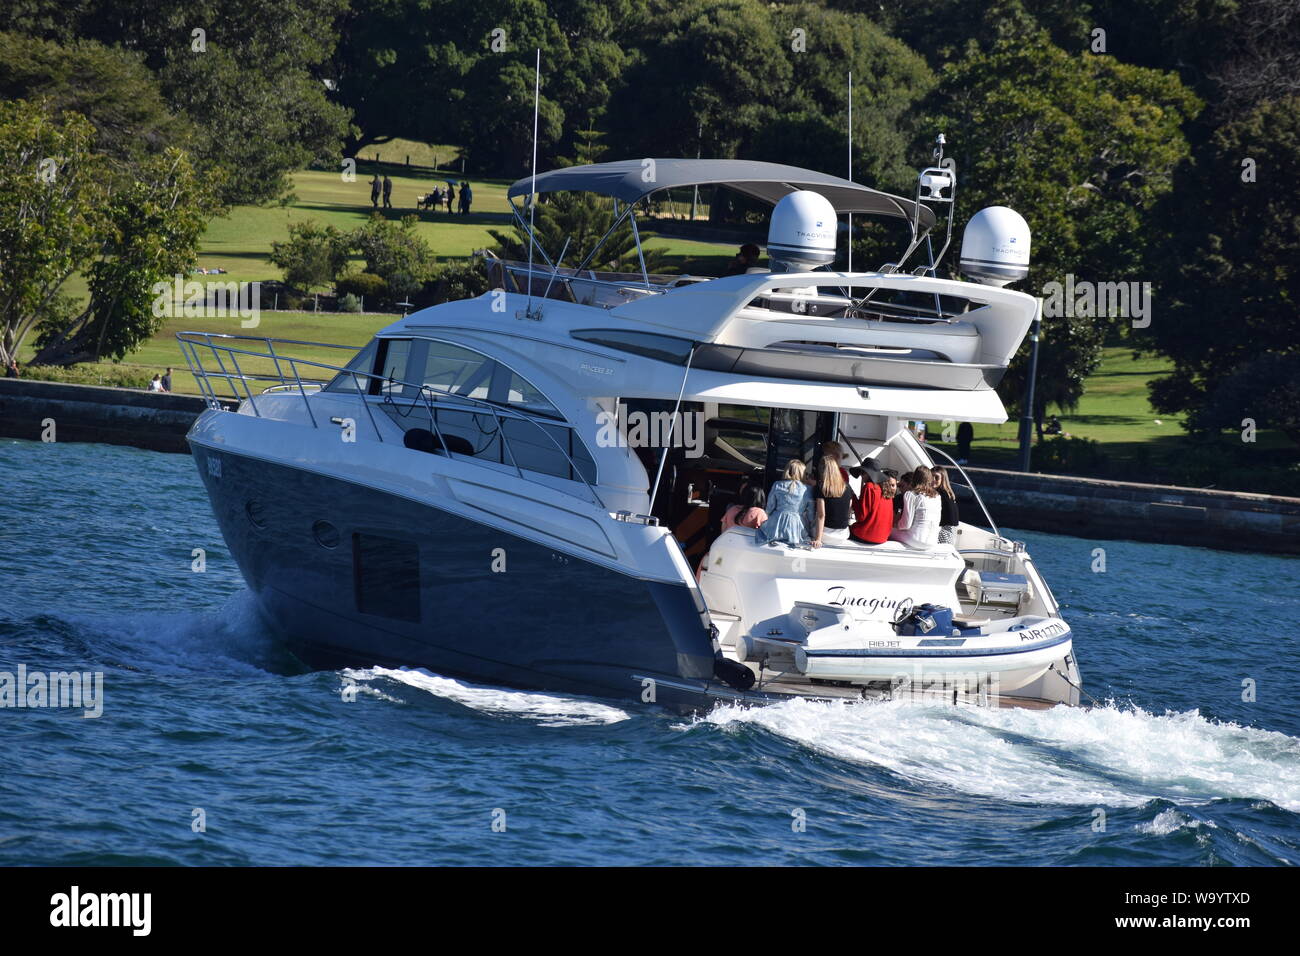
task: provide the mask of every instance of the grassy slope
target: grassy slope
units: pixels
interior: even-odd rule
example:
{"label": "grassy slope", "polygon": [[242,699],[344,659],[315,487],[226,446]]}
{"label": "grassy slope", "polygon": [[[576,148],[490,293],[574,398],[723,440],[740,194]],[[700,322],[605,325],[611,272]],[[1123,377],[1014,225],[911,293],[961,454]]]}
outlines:
{"label": "grassy slope", "polygon": [[[372,211],[369,182],[371,166],[361,164],[354,182],[345,182],[339,173],[310,170],[299,172],[294,177],[295,201],[284,207],[238,207],[226,218],[214,220],[209,226],[198,262],[199,267],[227,269],[232,280],[249,281],[279,278],[279,270],[267,261],[272,242],[287,239],[289,223],[309,219],[348,230],[363,224]],[[393,208],[382,213],[393,220],[414,212],[421,218],[417,229],[440,259],[468,257],[477,249],[494,244],[488,229],[509,230],[512,219],[506,197],[507,181],[469,178],[473,189],[473,211],[469,216],[416,210],[416,200],[449,178],[459,184],[461,175],[416,171],[391,171],[393,183]],[[645,247],[663,249],[671,256],[724,263],[734,252],[730,247],[675,239],[649,238]]]}

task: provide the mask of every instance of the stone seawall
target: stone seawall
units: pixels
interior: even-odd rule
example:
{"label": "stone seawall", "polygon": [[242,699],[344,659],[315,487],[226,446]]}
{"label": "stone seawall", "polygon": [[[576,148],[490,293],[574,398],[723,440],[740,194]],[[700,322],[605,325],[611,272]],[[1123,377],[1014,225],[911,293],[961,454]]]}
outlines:
{"label": "stone seawall", "polygon": [[[1300,554],[1300,498],[1121,482],[1106,480],[971,468],[967,470],[998,525],[1079,536],[1195,545],[1242,551]],[[963,494],[964,507],[979,511],[975,503]]]}
{"label": "stone seawall", "polygon": [[196,396],[148,392],[140,390],[45,382],[19,379],[0,379],[0,436],[41,440],[47,431],[46,422],[51,422],[55,441],[94,442],[129,445],[158,451],[188,453],[185,435],[197,417],[207,407],[202,399]]}

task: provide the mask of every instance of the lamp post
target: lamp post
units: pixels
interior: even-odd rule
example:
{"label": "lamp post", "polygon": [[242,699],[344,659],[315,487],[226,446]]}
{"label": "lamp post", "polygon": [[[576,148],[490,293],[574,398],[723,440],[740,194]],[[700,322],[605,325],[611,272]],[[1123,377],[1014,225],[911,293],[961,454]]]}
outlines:
{"label": "lamp post", "polygon": [[1030,469],[1034,419],[1033,415],[1035,384],[1038,362],[1042,307],[1042,299],[1038,298],[1037,311],[1030,330],[1031,346],[1030,363],[1024,399],[1019,438],[1020,445],[1018,470],[1027,473]]}

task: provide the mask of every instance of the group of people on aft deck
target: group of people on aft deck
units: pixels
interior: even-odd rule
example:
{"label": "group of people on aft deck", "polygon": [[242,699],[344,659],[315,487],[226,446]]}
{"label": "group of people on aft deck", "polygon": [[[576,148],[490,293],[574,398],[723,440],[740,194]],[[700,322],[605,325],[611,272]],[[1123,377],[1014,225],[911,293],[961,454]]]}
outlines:
{"label": "group of people on aft deck", "polygon": [[[921,466],[903,475],[880,467],[870,458],[851,470],[843,466],[841,444],[831,441],[821,445],[821,454],[811,469],[797,458],[787,464],[783,475],[765,495],[760,479],[748,479],[723,517],[722,532],[737,525],[756,529],[755,540],[761,544],[820,549],[825,543],[879,545],[892,541],[917,551],[953,544],[959,519],[957,503],[946,468]],[[862,477],[861,491],[855,494],[849,476]]]}

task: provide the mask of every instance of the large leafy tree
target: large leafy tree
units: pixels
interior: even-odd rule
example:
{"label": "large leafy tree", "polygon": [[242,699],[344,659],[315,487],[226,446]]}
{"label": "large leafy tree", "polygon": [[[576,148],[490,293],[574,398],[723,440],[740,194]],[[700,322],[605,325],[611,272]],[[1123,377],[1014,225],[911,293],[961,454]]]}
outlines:
{"label": "large leafy tree", "polygon": [[508,175],[521,174],[531,156],[535,50],[542,50],[539,145],[543,162],[566,143],[563,131],[585,129],[604,110],[628,56],[616,38],[621,25],[640,6],[641,0],[551,0],[355,0],[341,21],[341,40],[332,60],[338,101],[354,112],[354,130],[345,147],[350,154],[395,137],[462,144],[477,169]]}
{"label": "large leafy tree", "polygon": [[[172,146],[130,162],[95,150],[96,131],[89,121],[74,111],[57,114],[45,105],[18,100],[0,104],[0,353],[0,359],[13,359],[33,329],[38,330],[36,364],[69,364],[108,357],[121,358],[158,329],[162,318],[153,314],[152,284],[188,270],[209,217],[219,209],[212,178],[198,175],[184,152]],[[75,273],[86,277],[90,293],[88,301],[80,304],[63,291]]]}
{"label": "large leafy tree", "polygon": [[131,51],[157,76],[164,99],[173,113],[187,117],[198,128],[191,148],[201,167],[223,170],[223,199],[229,202],[260,202],[281,196],[288,189],[288,173],[319,157],[336,155],[340,140],[347,130],[347,110],[328,99],[326,65],[337,40],[335,24],[348,0],[283,0],[272,5],[258,0],[36,0],[24,0],[13,13],[12,26],[28,34],[69,43],[80,37]]}
{"label": "large leafy tree", "polygon": [[[1200,101],[1174,76],[1084,52],[1071,54],[1053,45],[1049,35],[1031,24],[998,36],[986,51],[973,47],[943,70],[930,126],[945,131],[958,168],[960,206],[969,213],[992,204],[1010,205],[1026,217],[1033,233],[1033,265],[1021,288],[1039,295],[1048,282],[1064,282],[1068,273],[1087,281],[1143,281],[1144,248],[1162,239],[1153,223],[1152,207],[1171,188],[1174,171],[1190,152],[1181,127],[1200,110]],[[1096,368],[1110,319],[1077,315],[1045,318],[1034,414],[1040,422],[1047,404],[1072,408],[1082,394],[1086,376]],[[1025,349],[1010,370],[1002,390],[1010,405],[1019,406],[1028,362]]]}
{"label": "large leafy tree", "polygon": [[604,125],[619,156],[694,156],[698,150],[706,157],[734,158],[773,115],[773,106],[790,87],[793,69],[786,55],[785,38],[779,34],[768,7],[756,0],[653,0],[645,16],[628,25],[629,40],[638,48],[637,61],[624,72],[625,85],[614,95]]}
{"label": "large leafy tree", "polygon": [[922,58],[863,15],[830,10],[813,3],[776,6],[773,13],[774,26],[783,43],[782,50],[791,67],[790,90],[770,90],[772,114],[756,134],[748,157],[783,162],[842,175],[847,173],[846,140],[849,72],[854,75],[853,179],[885,188],[910,188],[915,171],[906,154],[912,138],[916,105],[935,85],[935,77]]}
{"label": "large leafy tree", "polygon": [[95,254],[97,232],[102,228],[103,164],[92,153],[94,130],[84,118],[72,113],[59,124],[48,111],[22,101],[0,102],[0,364],[9,364],[37,323],[65,304],[59,293],[69,278]]}
{"label": "large leafy tree", "polygon": [[1254,418],[1260,427],[1300,417],[1300,410],[1284,407],[1290,391],[1275,389],[1277,365],[1262,366],[1258,375],[1250,374],[1252,363],[1266,355],[1300,357],[1300,205],[1295,186],[1300,174],[1300,94],[1262,101],[1249,113],[1218,128],[1199,161],[1180,176],[1176,203],[1171,197],[1166,217],[1177,227],[1172,239],[1154,255],[1167,277],[1149,333],[1153,347],[1174,360],[1174,373],[1151,384],[1152,403],[1163,412],[1204,409],[1190,423],[1205,429],[1240,426],[1243,418]]}
{"label": "large leafy tree", "polygon": [[163,317],[155,312],[153,285],[189,271],[209,218],[217,209],[215,184],[196,173],[186,153],[171,146],[140,164],[133,179],[110,183],[106,190],[93,258],[84,268],[90,291],[89,304],[69,315],[56,314],[43,317],[34,364],[64,365],[107,358],[119,360],[161,329]]}
{"label": "large leafy tree", "polygon": [[154,74],[145,66],[139,53],[76,38],[64,45],[14,32],[0,32],[0,99],[40,101],[56,116],[69,112],[89,118],[95,130],[94,148],[120,163],[129,164],[165,146],[184,142],[191,132],[191,124],[170,111]]}

